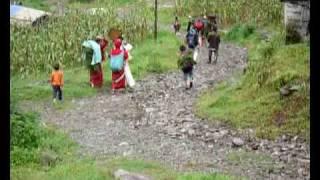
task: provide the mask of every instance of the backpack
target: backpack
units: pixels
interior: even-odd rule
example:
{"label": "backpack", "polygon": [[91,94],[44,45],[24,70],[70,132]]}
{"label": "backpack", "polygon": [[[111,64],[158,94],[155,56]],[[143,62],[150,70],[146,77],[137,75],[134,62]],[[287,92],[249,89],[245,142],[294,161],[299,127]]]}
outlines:
{"label": "backpack", "polygon": [[197,20],[194,24],[194,27],[199,31],[203,29],[204,28],[204,24],[201,20]]}
{"label": "backpack", "polygon": [[182,66],[182,70],[184,73],[188,73],[189,72],[193,69],[193,66],[192,57],[188,56],[186,58],[185,56],[183,62]]}
{"label": "backpack", "polygon": [[198,39],[197,38],[197,34],[195,30],[193,29],[192,28],[189,32],[188,36],[187,37],[187,41],[189,48],[194,48],[197,44]]}
{"label": "backpack", "polygon": [[124,63],[124,53],[123,51],[118,55],[111,55],[110,62],[110,68],[112,71],[113,72],[117,72],[123,69]]}
{"label": "backpack", "polygon": [[187,52],[183,54],[180,58],[179,62],[179,66],[184,73],[190,72],[193,68],[194,63],[195,63],[192,56],[192,51],[187,51]]}

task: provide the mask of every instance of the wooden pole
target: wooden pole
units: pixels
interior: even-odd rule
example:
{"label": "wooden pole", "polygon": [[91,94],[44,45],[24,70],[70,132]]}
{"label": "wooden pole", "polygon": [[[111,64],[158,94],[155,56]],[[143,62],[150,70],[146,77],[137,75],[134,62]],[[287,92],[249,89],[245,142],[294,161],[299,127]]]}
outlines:
{"label": "wooden pole", "polygon": [[154,27],[154,39],[157,40],[157,19],[158,21],[157,12],[157,0],[155,0],[155,11],[154,9],[155,13],[154,11],[155,16]]}

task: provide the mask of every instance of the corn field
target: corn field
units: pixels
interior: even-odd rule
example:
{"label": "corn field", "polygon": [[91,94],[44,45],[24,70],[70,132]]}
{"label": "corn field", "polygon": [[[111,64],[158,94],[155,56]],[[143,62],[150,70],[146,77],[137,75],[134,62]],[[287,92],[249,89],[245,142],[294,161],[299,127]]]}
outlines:
{"label": "corn field", "polygon": [[203,14],[212,13],[217,14],[218,20],[222,25],[228,25],[236,23],[252,23],[264,25],[267,24],[280,24],[283,19],[283,6],[280,0],[175,0],[177,14],[181,16],[191,15],[195,16],[199,16]]}
{"label": "corn field", "polygon": [[[150,13],[150,11],[142,6],[130,9],[124,18],[118,18],[119,15],[118,10],[113,7],[111,3],[105,6],[103,11],[96,12],[94,15],[90,15],[79,9],[75,9],[60,17],[55,16],[51,16],[48,22],[38,27],[23,27],[16,25],[10,25],[10,69],[12,75],[18,74],[24,76],[31,73],[48,72],[52,71],[52,64],[59,62],[66,68],[70,67],[81,66],[81,45],[84,40],[93,39],[98,35],[107,35],[108,30],[115,27],[120,28],[125,36],[126,39],[133,43],[145,39],[152,31],[151,26],[147,22]],[[109,42],[109,47],[113,45]]]}

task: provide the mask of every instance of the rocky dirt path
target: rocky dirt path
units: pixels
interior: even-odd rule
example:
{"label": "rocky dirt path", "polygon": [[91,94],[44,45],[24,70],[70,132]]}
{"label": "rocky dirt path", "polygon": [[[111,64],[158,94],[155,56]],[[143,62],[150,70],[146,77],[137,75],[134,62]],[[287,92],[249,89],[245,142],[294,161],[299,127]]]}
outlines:
{"label": "rocky dirt path", "polygon": [[233,72],[242,71],[246,64],[247,50],[228,43],[221,43],[220,56],[216,65],[207,65],[207,49],[202,47],[200,59],[194,73],[194,88],[188,91],[184,89],[181,72],[175,72],[149,76],[138,82],[134,92],[112,96],[107,92],[88,98],[73,100],[74,108],[64,111],[55,110],[49,106],[45,106],[41,117],[46,121],[57,125],[68,133],[82,147],[80,153],[97,157],[116,155],[141,158],[147,160],[155,160],[181,171],[191,171],[224,172],[229,174],[245,176],[251,179],[309,179],[309,150],[307,145],[296,137],[282,137],[275,141],[260,140],[255,138],[249,130],[234,130],[222,124],[208,122],[195,116],[193,112],[193,104],[201,91],[213,86],[218,82],[232,77]]}
{"label": "rocky dirt path", "polygon": [[[137,86],[134,92],[115,96],[105,93],[98,94],[94,97],[73,100],[71,103],[73,108],[66,111],[55,110],[50,104],[42,104],[41,113],[43,120],[56,125],[66,132],[81,146],[80,153],[98,158],[111,155],[126,156],[158,161],[165,165],[181,171],[221,172],[238,176],[244,176],[250,179],[309,179],[309,168],[310,164],[309,145],[295,137],[283,136],[274,141],[256,139],[250,130],[236,130],[219,123],[208,122],[195,116],[193,109],[193,105],[200,92],[215,85],[220,81],[232,78],[233,72],[242,71],[246,64],[247,54],[246,49],[222,42],[219,60],[215,66],[206,64],[207,49],[202,48],[199,63],[195,70],[195,81],[194,88],[188,91],[184,89],[181,72],[176,72],[149,76],[142,80],[137,82]],[[175,5],[169,2],[160,4],[159,8],[173,7]],[[169,26],[159,23],[159,28],[166,30],[173,30]],[[183,33],[177,35],[183,38]],[[149,4],[153,7],[153,0]]]}
{"label": "rocky dirt path", "polygon": [[[49,105],[41,112],[43,120],[57,125],[69,133],[72,138],[82,146],[80,153],[92,155],[97,157],[115,155],[136,157],[148,160],[155,160],[181,171],[225,172],[229,174],[246,176],[252,179],[309,179],[309,150],[307,145],[296,137],[282,137],[274,141],[261,140],[254,137],[253,133],[248,130],[234,130],[222,124],[209,122],[203,119],[196,117],[193,111],[193,104],[201,91],[213,86],[220,81],[230,79],[235,72],[241,72],[246,65],[247,50],[227,43],[221,43],[220,53],[217,65],[207,64],[207,48],[201,48],[200,56],[194,74],[194,89],[185,91],[181,72],[176,72],[149,76],[137,82],[134,92],[113,96],[108,93],[99,94],[94,97],[74,100],[71,102],[75,108],[65,111],[57,111]],[[170,27],[159,24],[160,28],[169,29]],[[177,33],[178,38],[184,37],[183,33]]]}

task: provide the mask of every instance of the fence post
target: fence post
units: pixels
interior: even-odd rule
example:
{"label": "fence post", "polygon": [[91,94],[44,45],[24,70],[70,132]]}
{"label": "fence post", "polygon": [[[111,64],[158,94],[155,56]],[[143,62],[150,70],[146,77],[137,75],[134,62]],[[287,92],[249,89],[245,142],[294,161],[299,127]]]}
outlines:
{"label": "fence post", "polygon": [[157,3],[158,5],[157,0],[155,0],[155,8],[154,12],[155,16],[154,27],[154,36],[155,42],[157,39],[157,19],[158,21],[157,12]]}

